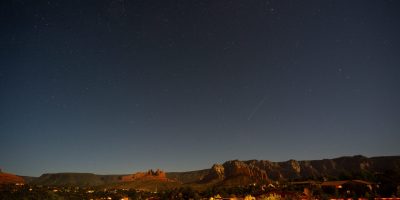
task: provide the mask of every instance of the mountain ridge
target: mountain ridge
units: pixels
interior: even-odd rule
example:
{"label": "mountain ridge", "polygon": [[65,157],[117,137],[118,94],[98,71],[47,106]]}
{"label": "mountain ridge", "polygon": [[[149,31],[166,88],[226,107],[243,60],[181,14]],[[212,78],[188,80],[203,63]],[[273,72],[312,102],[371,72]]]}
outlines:
{"label": "mountain ridge", "polygon": [[[25,180],[27,183],[45,185],[74,185],[87,186],[116,185],[120,184],[129,185],[127,182],[166,182],[162,184],[169,185],[168,181],[175,186],[184,185],[191,185],[200,186],[204,185],[229,186],[238,186],[258,182],[269,183],[308,180],[329,180],[358,179],[372,181],[376,181],[381,176],[387,176],[395,181],[400,181],[400,156],[392,156],[368,157],[358,155],[354,156],[345,156],[331,159],[313,160],[304,160],[298,161],[293,159],[281,162],[274,162],[267,160],[230,160],[220,164],[214,164],[211,168],[184,172],[169,172],[157,171],[139,172],[134,174],[118,175],[99,175],[91,173],[48,173],[32,180]],[[139,184],[129,184],[137,187]]]}

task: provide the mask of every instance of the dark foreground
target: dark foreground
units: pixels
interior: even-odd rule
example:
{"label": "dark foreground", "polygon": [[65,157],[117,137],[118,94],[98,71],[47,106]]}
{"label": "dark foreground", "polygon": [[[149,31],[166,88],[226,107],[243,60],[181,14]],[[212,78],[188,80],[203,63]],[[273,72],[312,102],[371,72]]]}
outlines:
{"label": "dark foreground", "polygon": [[183,187],[160,191],[148,191],[133,189],[123,189],[83,187],[67,186],[59,187],[55,187],[35,185],[25,185],[21,184],[13,185],[1,185],[0,190],[0,200],[7,200],[41,199],[52,200],[125,200],[148,199],[221,199],[265,200],[296,199],[341,199],[345,200],[355,199],[360,200],[375,199],[400,200],[400,187],[394,184],[391,188],[375,187],[370,187],[366,185],[357,184],[352,181],[344,182],[337,182],[331,182],[323,183],[321,187],[310,182],[295,182],[277,187],[272,185],[260,185],[254,184],[243,187],[212,187],[202,191],[198,191],[189,187]]}

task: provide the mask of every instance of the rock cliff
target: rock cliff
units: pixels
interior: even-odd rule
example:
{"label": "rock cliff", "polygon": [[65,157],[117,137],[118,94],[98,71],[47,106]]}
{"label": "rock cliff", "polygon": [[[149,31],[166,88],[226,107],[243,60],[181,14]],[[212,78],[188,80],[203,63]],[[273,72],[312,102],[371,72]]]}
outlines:
{"label": "rock cliff", "polygon": [[[256,160],[242,161],[236,160],[228,161],[222,164],[216,164],[211,167],[205,175],[203,174],[198,178],[200,183],[214,182],[219,181],[223,184],[232,185],[241,185],[256,182],[296,181],[297,180],[328,180],[351,179],[357,179],[370,180],[377,174],[383,174],[391,171],[395,174],[400,175],[400,156],[366,158],[363,156],[354,156],[352,157],[343,157],[331,159],[304,161],[289,160],[284,162],[273,162],[266,160]],[[174,177],[179,181],[179,174]]]}
{"label": "rock cliff", "polygon": [[150,170],[146,172],[138,172],[130,175],[122,176],[121,180],[124,181],[128,181],[145,180],[154,180],[165,181],[169,181],[169,179],[167,179],[166,174],[165,172],[158,169],[156,171]]}

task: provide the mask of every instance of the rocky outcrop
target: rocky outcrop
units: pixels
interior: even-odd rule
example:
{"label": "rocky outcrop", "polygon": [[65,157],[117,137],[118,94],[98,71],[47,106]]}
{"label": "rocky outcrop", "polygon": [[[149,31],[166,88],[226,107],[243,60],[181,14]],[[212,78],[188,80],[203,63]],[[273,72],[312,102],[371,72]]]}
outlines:
{"label": "rocky outcrop", "polygon": [[238,183],[243,184],[247,182],[268,182],[283,181],[306,180],[318,180],[329,179],[333,180],[351,178],[367,180],[378,173],[384,173],[388,171],[392,171],[396,174],[400,174],[400,156],[368,158],[363,156],[354,156],[352,157],[343,157],[332,159],[305,161],[301,161],[291,160],[283,162],[273,162],[265,160],[256,160],[242,161],[236,160],[228,161],[221,165],[215,164],[204,177],[201,182],[211,182],[220,181],[223,183],[229,180],[234,180]]}
{"label": "rocky outcrop", "polygon": [[225,169],[222,165],[218,164],[214,164],[210,170],[209,171],[207,175],[201,178],[201,182],[209,182],[213,180],[223,180],[225,177]]}
{"label": "rocky outcrop", "polygon": [[266,169],[261,168],[257,166],[259,164],[255,161],[252,161],[244,162],[236,160],[232,160],[234,161],[229,161],[224,163],[223,165],[225,169],[225,177],[244,176],[250,177],[250,179],[255,180],[268,180],[267,174],[265,170]]}
{"label": "rocky outcrop", "polygon": [[158,169],[156,171],[150,170],[146,172],[138,172],[130,175],[122,176],[121,179],[123,181],[127,181],[146,180],[156,180],[165,181],[169,181],[166,176],[166,173]]}

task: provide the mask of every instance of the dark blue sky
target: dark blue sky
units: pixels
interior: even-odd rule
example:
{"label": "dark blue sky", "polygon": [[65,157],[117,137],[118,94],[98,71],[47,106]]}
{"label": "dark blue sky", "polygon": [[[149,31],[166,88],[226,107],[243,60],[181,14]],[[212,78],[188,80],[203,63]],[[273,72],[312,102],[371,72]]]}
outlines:
{"label": "dark blue sky", "polygon": [[203,0],[152,0],[66,1],[8,0],[0,2],[0,169],[22,175],[39,175],[46,172],[60,172],[129,173],[150,168],[159,168],[169,171],[182,171],[208,168],[214,163],[234,159],[266,159],[274,161],[331,158],[346,155],[362,154],[366,156],[399,155],[400,123],[400,1],[341,1]]}

